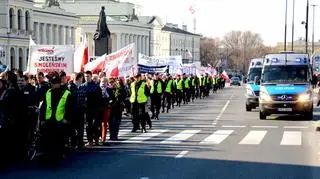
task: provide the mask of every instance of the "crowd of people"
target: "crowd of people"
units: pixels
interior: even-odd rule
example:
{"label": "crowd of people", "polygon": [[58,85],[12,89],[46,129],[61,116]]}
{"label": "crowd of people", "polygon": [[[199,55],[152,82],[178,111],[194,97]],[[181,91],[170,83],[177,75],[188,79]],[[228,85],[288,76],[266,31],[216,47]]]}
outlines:
{"label": "crowd of people", "polygon": [[[73,149],[88,148],[98,145],[109,145],[108,140],[117,140],[121,121],[123,115],[130,116],[132,120],[132,132],[147,133],[147,126],[152,129],[152,119],[159,120],[160,113],[167,113],[174,108],[192,102],[196,99],[208,97],[210,93],[225,87],[225,80],[220,76],[212,76],[205,74],[200,77],[186,74],[172,76],[168,74],[138,74],[134,77],[121,78],[117,77],[111,77],[107,78],[105,73],[93,74],[89,71],[82,73],[74,73],[69,76],[64,72],[45,74],[41,72],[35,75],[29,75],[17,70],[0,73],[0,139],[4,147],[0,147],[1,164],[6,165],[12,161],[28,160],[28,147],[30,143],[30,137],[39,118],[40,122],[41,144],[45,153],[44,158],[52,160],[65,157],[66,145]],[[86,130],[88,143],[84,143],[84,130]]]}

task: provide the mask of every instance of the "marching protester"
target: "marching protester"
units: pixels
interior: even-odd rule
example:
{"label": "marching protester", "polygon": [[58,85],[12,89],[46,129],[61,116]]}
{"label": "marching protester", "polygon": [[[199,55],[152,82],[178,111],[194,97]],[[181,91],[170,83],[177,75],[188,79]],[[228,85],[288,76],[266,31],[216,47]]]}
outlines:
{"label": "marching protester", "polygon": [[[176,105],[181,107],[182,99],[185,105],[192,101],[209,96],[212,88],[213,92],[224,87],[225,81],[220,75],[214,76],[207,74],[202,76],[182,74],[172,75],[164,73],[146,74],[138,74],[134,76],[124,78],[117,76],[110,76],[104,72],[94,73],[90,71],[68,74],[62,71],[45,74],[39,71],[34,77],[30,74],[21,75],[21,71],[7,72],[0,74],[0,139],[3,144],[10,147],[1,149],[1,155],[10,151],[13,155],[5,156],[1,159],[0,165],[6,166],[11,158],[22,159],[26,157],[30,138],[25,137],[34,131],[34,123],[37,118],[34,107],[42,103],[40,114],[41,124],[40,128],[41,134],[41,145],[44,151],[46,161],[53,161],[64,158],[66,151],[66,145],[71,141],[72,148],[79,149],[96,145],[109,145],[108,140],[115,141],[119,140],[119,132],[124,111],[132,120],[132,132],[147,133],[146,125],[152,128],[152,119],[161,120],[160,110],[168,113]],[[86,129],[87,143],[85,144],[84,128]],[[17,143],[17,138],[22,139]],[[152,114],[150,119],[149,112]]]}
{"label": "marching protester", "polygon": [[49,162],[56,161],[63,158],[65,150],[64,147],[65,145],[66,125],[72,119],[73,111],[73,106],[74,106],[70,91],[61,87],[61,80],[58,74],[54,74],[50,80],[52,88],[47,91],[46,94],[45,99],[41,107],[41,112],[44,123],[42,126],[42,134],[43,138],[42,143],[44,150],[44,156],[45,162]]}

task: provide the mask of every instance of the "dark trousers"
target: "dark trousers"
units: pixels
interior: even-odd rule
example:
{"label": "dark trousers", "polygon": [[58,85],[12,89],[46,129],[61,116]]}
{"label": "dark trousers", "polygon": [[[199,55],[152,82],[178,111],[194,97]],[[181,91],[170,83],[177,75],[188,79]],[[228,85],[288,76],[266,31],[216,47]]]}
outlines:
{"label": "dark trousers", "polygon": [[162,99],[161,98],[161,94],[153,94],[151,97],[151,109],[152,115],[158,117],[158,116],[160,112]]}
{"label": "dark trousers", "polygon": [[84,133],[84,109],[82,108],[78,108],[76,111],[74,120],[72,122],[73,131],[74,131],[72,138],[72,143],[74,146],[83,147],[84,143],[83,141]]}
{"label": "dark trousers", "polygon": [[145,129],[146,123],[148,119],[145,117],[147,117],[146,114],[146,103],[138,103],[138,111],[137,109],[138,113],[138,118],[140,121],[142,129]]}
{"label": "dark trousers", "polygon": [[112,114],[112,111],[111,114],[109,121],[109,125],[110,137],[111,140],[116,139],[118,139],[118,135],[121,122],[121,117],[123,117],[117,114]]}
{"label": "dark trousers", "polygon": [[205,97],[205,86],[200,86],[200,96],[199,94],[200,99],[204,97]]}
{"label": "dark trousers", "polygon": [[200,91],[199,87],[196,87],[195,90],[195,96],[196,100],[198,97],[199,99]]}
{"label": "dark trousers", "polygon": [[64,151],[65,137],[65,125],[61,122],[59,122],[52,120],[48,121],[46,121],[46,122],[42,127],[41,133],[42,135],[42,145],[45,159],[54,160],[59,159],[62,155]]}
{"label": "dark trousers", "polygon": [[166,100],[166,104],[167,110],[171,109],[172,95],[169,93],[165,92],[163,97],[164,101],[163,99],[162,109],[164,110],[165,108],[165,104],[164,100]]}
{"label": "dark trousers", "polygon": [[87,134],[88,142],[92,143],[94,138],[95,142],[99,142],[101,124],[101,115],[99,115],[99,113],[98,109],[95,110],[87,111],[86,116],[86,120],[87,126],[86,130]]}
{"label": "dark trousers", "polygon": [[195,88],[193,85],[190,89],[190,97],[192,100],[193,102],[195,98]]}
{"label": "dark trousers", "polygon": [[[8,129],[2,126],[4,128],[0,128],[0,140],[2,147],[0,147],[0,159],[1,157],[0,164],[0,173],[2,169],[3,170],[7,169],[8,166],[10,161],[10,151],[9,138],[8,140],[9,133]],[[12,155],[14,155],[13,153]]]}
{"label": "dark trousers", "polygon": [[140,128],[138,114],[138,103],[134,102],[136,103],[131,103],[131,111],[132,117],[133,131],[141,129]]}
{"label": "dark trousers", "polygon": [[183,90],[177,90],[177,94],[176,92],[177,96],[176,94],[177,105],[181,106],[179,105],[181,104],[183,97]]}
{"label": "dark trousers", "polygon": [[184,103],[188,103],[190,100],[190,88],[185,88],[183,91],[183,99]]}

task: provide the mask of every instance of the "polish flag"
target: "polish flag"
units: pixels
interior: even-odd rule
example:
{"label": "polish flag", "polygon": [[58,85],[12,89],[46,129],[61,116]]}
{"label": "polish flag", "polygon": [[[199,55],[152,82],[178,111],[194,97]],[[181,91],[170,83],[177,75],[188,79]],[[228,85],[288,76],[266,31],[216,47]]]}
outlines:
{"label": "polish flag", "polygon": [[86,35],[85,35],[83,40],[80,44],[78,48],[76,50],[74,54],[74,71],[76,72],[80,72],[85,70],[85,66],[88,62],[89,55],[88,52],[88,44]]}
{"label": "polish flag", "polygon": [[195,14],[196,10],[195,11],[194,5],[191,5],[189,8],[189,10],[192,15]]}
{"label": "polish flag", "polygon": [[207,64],[208,69],[209,68],[211,68],[213,67],[209,64]]}
{"label": "polish flag", "polygon": [[190,51],[188,49],[188,57],[191,58],[193,57]]}
{"label": "polish flag", "polygon": [[97,73],[101,72],[105,67],[106,55],[106,54],[99,57],[95,60],[86,64],[84,67],[84,71],[91,71],[93,73]]}
{"label": "polish flag", "polygon": [[222,74],[221,75],[221,76],[228,84],[230,81],[229,76],[228,75],[225,70],[224,70]]}

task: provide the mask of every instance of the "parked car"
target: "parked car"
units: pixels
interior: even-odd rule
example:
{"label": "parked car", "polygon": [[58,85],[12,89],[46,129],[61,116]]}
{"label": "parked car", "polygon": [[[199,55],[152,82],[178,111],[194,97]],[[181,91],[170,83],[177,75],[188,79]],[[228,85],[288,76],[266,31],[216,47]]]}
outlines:
{"label": "parked car", "polygon": [[238,77],[232,77],[231,80],[230,85],[234,85],[241,86],[240,78]]}

